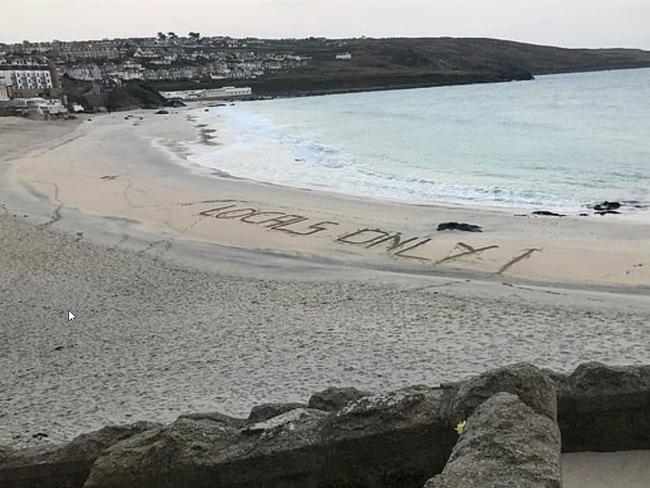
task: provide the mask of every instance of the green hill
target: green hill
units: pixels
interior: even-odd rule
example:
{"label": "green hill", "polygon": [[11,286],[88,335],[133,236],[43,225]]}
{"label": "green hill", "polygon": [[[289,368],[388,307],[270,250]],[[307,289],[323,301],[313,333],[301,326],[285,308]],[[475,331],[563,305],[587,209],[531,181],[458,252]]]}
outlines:
{"label": "green hill", "polygon": [[[650,52],[631,49],[570,49],[483,38],[389,38],[385,39],[341,39],[266,40],[255,46],[256,50],[271,54],[289,51],[311,59],[305,66],[295,70],[279,71],[259,78],[226,83],[238,86],[252,86],[256,95],[273,95],[290,96],[325,93],[504,81],[532,79],[536,75],[542,74],[650,67]],[[156,82],[151,84],[162,90],[217,87],[225,84],[223,80]],[[352,55],[352,60],[335,60],[336,54],[348,52]]]}

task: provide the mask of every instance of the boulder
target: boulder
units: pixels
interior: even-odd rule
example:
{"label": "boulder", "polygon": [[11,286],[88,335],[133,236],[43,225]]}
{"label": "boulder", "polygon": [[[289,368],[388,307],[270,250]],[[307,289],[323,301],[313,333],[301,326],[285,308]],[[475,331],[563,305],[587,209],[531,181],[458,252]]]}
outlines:
{"label": "boulder", "polygon": [[295,403],[267,403],[255,406],[251,410],[248,419],[249,422],[259,422],[273,418],[295,409],[308,407],[306,404],[294,402]]}
{"label": "boulder", "polygon": [[650,366],[639,366],[615,367],[593,362],[580,365],[571,375],[558,382],[558,416],[563,442],[563,451],[568,452],[591,451],[608,451],[650,449]]}
{"label": "boulder", "polygon": [[517,395],[522,401],[538,413],[545,415],[553,421],[557,421],[557,404],[555,386],[553,381],[546,372],[528,363],[520,363],[488,371],[480,375],[459,383],[443,385],[443,388],[453,389],[451,405],[450,418],[454,423],[467,419],[477,407],[496,393],[505,392]]}
{"label": "boulder", "polygon": [[441,412],[445,391],[422,387],[414,387],[382,395],[360,398],[335,414],[313,409],[297,408],[261,422],[249,424],[240,429],[208,420],[179,419],[169,426],[145,433],[114,445],[103,453],[94,464],[85,488],[121,488],[125,486],[136,486],[140,488],[288,488],[331,488],[345,486],[381,488],[420,488],[427,479],[441,471],[457,436]]}
{"label": "boulder", "polygon": [[348,405],[327,420],[323,430],[323,442],[325,446],[326,471],[323,477],[324,486],[384,487],[419,488],[432,475],[441,471],[457,438],[457,434],[450,426],[445,414],[446,391],[422,386],[415,386],[384,394],[364,397]]}
{"label": "boulder", "polygon": [[139,422],[131,425],[105,427],[97,431],[80,435],[67,444],[53,446],[29,448],[15,451],[7,457],[0,467],[0,485],[4,488],[19,488],[28,487],[32,488],[61,486],[67,488],[81,487],[86,479],[92,465],[101,452],[116,443],[160,425],[147,422]]}
{"label": "boulder", "polygon": [[538,216],[562,217],[564,217],[567,215],[550,211],[543,210],[541,211],[533,211],[532,214]]}
{"label": "boulder", "polygon": [[599,211],[613,211],[617,210],[621,208],[621,203],[619,202],[613,201],[615,202],[604,201],[604,202],[597,204],[594,205],[594,210]]}
{"label": "boulder", "polygon": [[478,225],[465,223],[453,222],[449,222],[445,223],[438,224],[437,231],[452,230],[456,230],[468,232],[482,232],[482,227]]}
{"label": "boulder", "polygon": [[470,417],[442,473],[427,482],[425,488],[561,488],[560,451],[560,434],[557,425],[546,415],[540,414],[521,401],[516,395],[505,393],[498,393],[478,407]]}
{"label": "boulder", "polygon": [[206,419],[198,420],[180,418],[170,425],[152,430],[119,443],[104,451],[94,464],[84,487],[140,487],[159,486],[163,487],[188,486],[204,477],[210,475],[208,466],[212,457],[218,457],[236,433],[236,428]]}
{"label": "boulder", "polygon": [[313,394],[310,398],[308,404],[309,408],[327,411],[337,411],[344,407],[351,402],[355,401],[365,396],[372,395],[368,392],[359,390],[353,387],[331,387]]}
{"label": "boulder", "polygon": [[122,488],[126,486],[169,488],[230,488],[270,486],[312,486],[318,475],[322,460],[319,455],[320,423],[327,414],[321,411],[304,410],[294,410],[274,419],[266,425],[259,424],[239,430],[227,425],[206,420],[179,419],[169,426],[134,437],[105,451],[93,467],[84,488]]}

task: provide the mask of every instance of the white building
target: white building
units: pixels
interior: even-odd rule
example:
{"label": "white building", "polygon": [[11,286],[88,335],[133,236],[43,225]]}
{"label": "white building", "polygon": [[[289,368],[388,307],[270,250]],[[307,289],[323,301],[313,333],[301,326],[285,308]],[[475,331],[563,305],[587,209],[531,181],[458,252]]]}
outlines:
{"label": "white building", "polygon": [[217,89],[211,90],[206,90],[206,95],[209,97],[215,97],[219,98],[228,97],[233,97],[248,96],[252,95],[252,87],[236,87],[228,86]]}
{"label": "white building", "polygon": [[50,71],[46,69],[16,69],[12,68],[0,68],[0,79],[4,81],[5,86],[12,86],[15,91],[32,91],[47,90],[53,87]]}
{"label": "white building", "polygon": [[207,89],[183,91],[173,91],[161,92],[161,95],[170,99],[174,98],[184,100],[196,100],[207,99],[230,98],[252,96],[252,87],[236,87],[228,86],[217,89]]}
{"label": "white building", "polygon": [[38,97],[34,97],[30,98],[16,98],[12,101],[17,114],[34,116],[35,115],[48,117],[55,116],[59,116],[67,113],[67,110],[59,99],[46,99]]}
{"label": "white building", "polygon": [[335,57],[336,60],[351,60],[352,58],[352,54],[348,52],[340,54],[337,54]]}

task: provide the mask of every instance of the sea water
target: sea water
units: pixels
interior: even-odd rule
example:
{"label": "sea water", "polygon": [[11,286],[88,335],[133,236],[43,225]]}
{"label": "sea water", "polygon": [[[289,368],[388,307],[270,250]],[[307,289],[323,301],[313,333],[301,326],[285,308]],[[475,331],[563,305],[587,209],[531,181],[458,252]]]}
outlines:
{"label": "sea water", "polygon": [[650,203],[650,68],[560,75],[539,76],[533,81],[386,91],[248,102],[198,112],[202,123],[216,123],[218,145],[202,149],[190,157],[191,163],[237,176],[271,183],[416,203],[576,211],[603,200],[639,202],[642,206]]}

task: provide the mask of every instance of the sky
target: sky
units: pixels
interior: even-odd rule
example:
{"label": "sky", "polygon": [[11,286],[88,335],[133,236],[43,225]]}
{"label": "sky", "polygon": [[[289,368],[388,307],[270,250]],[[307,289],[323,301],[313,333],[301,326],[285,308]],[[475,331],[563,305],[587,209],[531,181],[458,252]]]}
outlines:
{"label": "sky", "polygon": [[95,39],[119,37],[151,37],[160,31],[185,35],[190,31],[197,31],[204,35],[228,35],[234,37],[267,37],[276,38],[322,36],[335,38],[367,36],[372,37],[419,36],[490,37],[569,47],[633,47],[650,49],[650,0],[15,0],[4,2],[0,10],[0,42]]}

